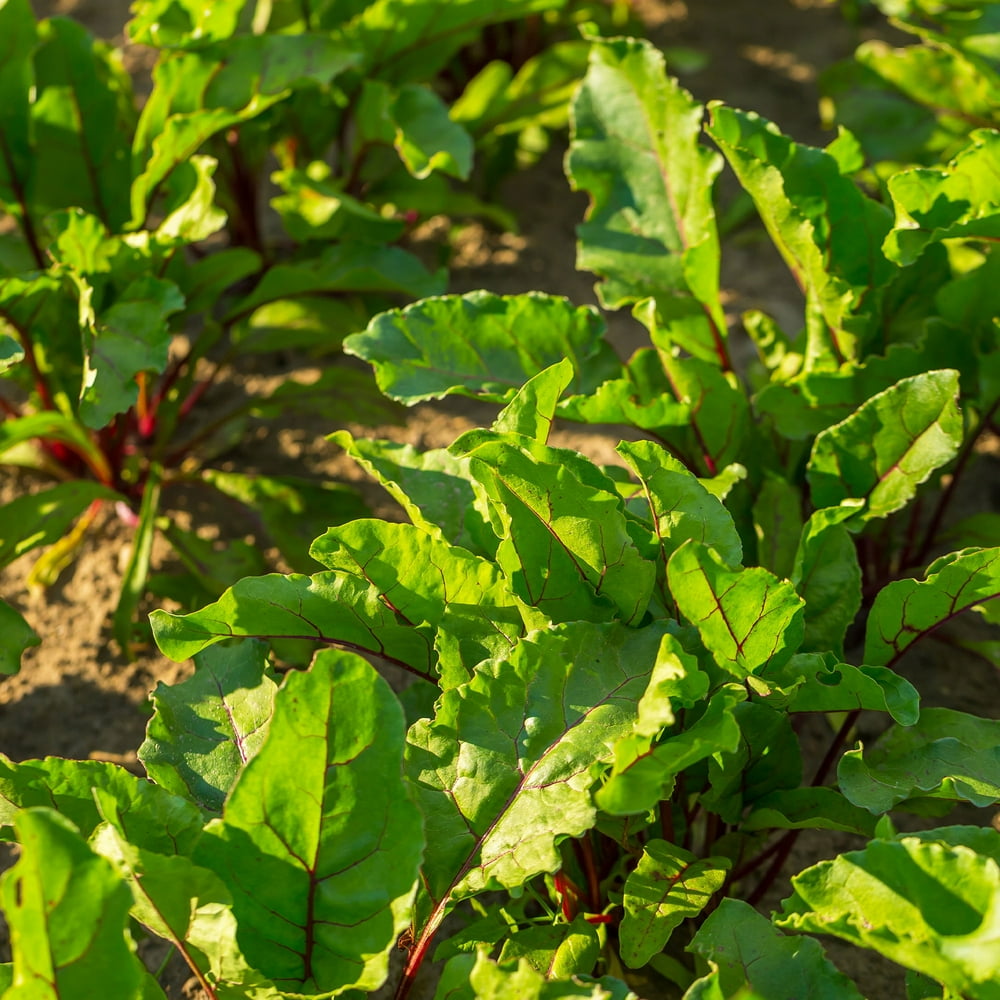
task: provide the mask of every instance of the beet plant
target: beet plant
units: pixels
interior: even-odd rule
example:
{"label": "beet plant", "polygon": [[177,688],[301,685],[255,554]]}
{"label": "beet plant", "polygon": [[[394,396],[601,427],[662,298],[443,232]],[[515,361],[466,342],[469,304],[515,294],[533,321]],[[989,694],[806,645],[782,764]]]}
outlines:
{"label": "beet plant", "polygon": [[[885,204],[854,183],[865,158],[846,130],[825,150],[799,145],[762,118],[716,103],[705,110],[664,73],[662,57],[644,41],[593,38],[588,73],[574,100],[569,180],[592,197],[578,250],[607,308],[631,307],[651,341],[623,364],[609,347],[598,311],[547,294],[440,296],[376,316],[344,349],[373,363],[381,390],[403,403],[458,393],[499,404],[497,419],[436,451],[335,433],[333,437],[400,503],[403,523],[366,518],[328,528],[310,548],[322,572],[246,578],[193,614],[153,613],[153,633],[166,655],[198,665],[189,681],[157,690],[141,757],[147,780],[101,762],[5,761],[0,772],[0,820],[20,843],[20,858],[1,886],[14,949],[7,996],[85,996],[98,975],[109,998],[159,995],[133,948],[136,925],[176,946],[209,997],[409,996],[431,959],[440,964],[437,998],[859,998],[864,991],[826,958],[822,935],[882,954],[905,969],[908,998],[997,998],[1000,834],[989,825],[949,825],[899,833],[907,813],[934,820],[960,802],[986,808],[1000,800],[1000,723],[944,707],[923,707],[905,666],[908,652],[967,613],[996,625],[1000,561],[995,514],[955,522],[950,510],[1000,406],[994,265],[998,133],[977,129],[947,163],[893,172]],[[743,317],[758,359],[738,366],[722,308],[713,186],[725,159],[803,291],[803,330],[792,334],[761,313]],[[804,829],[851,835],[858,848],[805,867],[769,916],[758,910]],[[613,467],[549,443],[558,419],[627,428]],[[277,675],[261,639],[310,639],[319,649],[310,667]],[[395,695],[371,663],[395,667],[413,682]],[[862,745],[857,737],[859,716],[880,721],[881,736]],[[825,744],[815,753],[802,736],[818,729]]]}
{"label": "beet plant", "polygon": [[[447,6],[423,0],[311,4],[137,0],[127,33],[158,52],[149,94],[139,101],[117,55],[69,18],[36,21],[28,0],[0,2],[0,285],[0,463],[38,469],[47,485],[0,508],[0,565],[45,545],[28,583],[45,587],[69,561],[103,506],[113,505],[136,532],[113,630],[126,648],[136,608],[146,589],[152,538],[161,530],[190,574],[169,591],[194,608],[242,576],[263,571],[262,546],[234,542],[222,552],[169,516],[179,489],[212,489],[249,511],[260,531],[297,569],[309,568],[308,543],[322,528],[361,513],[360,499],[344,486],[218,470],[216,459],[242,439],[249,417],[272,418],[303,408],[338,422],[394,419],[399,413],[358,372],[336,365],[343,337],[389,305],[445,291],[446,270],[430,268],[403,244],[417,222],[437,213],[509,216],[480,198],[470,183],[477,144],[494,163],[516,159],[519,135],[565,124],[567,97],[586,64],[586,43],[558,39],[568,17],[560,0],[478,1]],[[243,374],[278,351],[297,369],[273,394],[212,395],[231,364]],[[485,31],[515,19],[538,38],[513,65],[493,57]],[[10,623],[1,670],[16,670],[20,652],[35,637],[6,604],[2,619]],[[451,79],[451,105],[437,93],[455,65],[469,67],[460,85]],[[479,64],[463,55],[476,42]]]}

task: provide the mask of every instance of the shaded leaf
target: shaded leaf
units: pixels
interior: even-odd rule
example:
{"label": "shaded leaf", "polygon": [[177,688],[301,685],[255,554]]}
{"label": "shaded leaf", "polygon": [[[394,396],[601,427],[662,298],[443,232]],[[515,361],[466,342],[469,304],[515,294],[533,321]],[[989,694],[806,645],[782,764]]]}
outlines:
{"label": "shaded leaf", "polygon": [[[719,991],[715,996],[721,998],[744,996],[738,991],[747,986],[754,995],[774,1000],[795,1000],[804,996],[821,1000],[861,1000],[861,995],[851,981],[828,960],[818,942],[805,936],[785,936],[773,928],[768,920],[743,901],[728,898],[723,900],[698,931],[691,944],[691,949],[712,963],[716,970],[713,976]],[[713,995],[689,990],[688,997],[708,997]]]}
{"label": "shaded leaf", "polygon": [[232,645],[211,647],[195,656],[196,673],[186,681],[169,686],[159,682],[152,696],[154,713],[147,726],[146,737],[137,754],[149,777],[161,787],[185,797],[207,811],[218,812],[242,768],[257,752],[266,735],[273,708],[276,684],[268,668],[264,644],[248,641]]}
{"label": "shaded leaf", "polygon": [[836,789],[824,786],[783,789],[771,793],[756,800],[751,811],[741,822],[741,830],[748,832],[763,829],[822,829],[844,831],[871,838],[875,831],[875,819],[869,812],[851,803]]}
{"label": "shaded leaf", "polygon": [[4,601],[0,601],[0,670],[0,674],[14,674],[18,672],[22,655],[27,649],[40,643],[40,638],[17,611]]}
{"label": "shaded leaf", "polygon": [[757,542],[758,564],[781,578],[790,578],[802,529],[802,496],[799,490],[786,480],[773,474],[765,473],[764,481],[753,504],[753,519]]}

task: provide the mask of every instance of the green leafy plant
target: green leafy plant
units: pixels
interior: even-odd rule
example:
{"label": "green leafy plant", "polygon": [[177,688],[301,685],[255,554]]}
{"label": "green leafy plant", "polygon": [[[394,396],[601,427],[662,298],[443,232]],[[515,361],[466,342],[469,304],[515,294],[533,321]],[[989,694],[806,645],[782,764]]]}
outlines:
{"label": "green leafy plant", "polygon": [[[165,515],[176,487],[194,483],[245,505],[293,567],[309,568],[308,543],[323,527],[360,514],[360,500],[344,486],[215,470],[211,461],[241,439],[248,417],[273,417],[302,408],[335,422],[395,419],[398,413],[358,372],[334,364],[344,335],[390,304],[444,291],[446,271],[429,269],[403,242],[418,221],[434,214],[510,216],[476,196],[470,183],[477,144],[493,164],[516,158],[517,134],[565,125],[567,97],[585,67],[586,43],[557,39],[566,19],[560,0],[477,1],[447,7],[424,0],[342,3],[137,1],[128,31],[132,40],[159,49],[150,92],[140,107],[116,54],[70,19],[35,20],[27,0],[6,0],[0,7],[0,206],[0,371],[10,389],[1,399],[0,461],[35,467],[58,481],[0,509],[0,564],[47,545],[28,582],[45,585],[59,573],[103,505],[113,502],[136,531],[115,623],[116,637],[126,647],[137,602],[145,591],[153,535],[161,528],[192,576],[170,590],[194,607],[240,577],[263,570],[260,545],[228,544],[225,553]],[[222,373],[276,351],[295,352],[302,368],[272,393],[211,402]],[[516,66],[494,58],[486,29],[514,19],[537,22]],[[448,105],[435,88],[472,42],[479,44],[477,70]],[[25,629],[13,646],[33,641]]]}
{"label": "green leafy plant", "polygon": [[[973,183],[996,168],[997,133],[980,130],[939,170],[907,169],[890,177],[891,208],[867,196],[851,179],[864,160],[846,131],[824,150],[798,145],[761,118],[714,103],[703,127],[723,157],[701,142],[704,110],[664,73],[661,55],[643,41],[594,39],[589,71],[574,101],[569,177],[592,198],[580,235],[580,265],[596,272],[607,307],[632,306],[651,342],[623,364],[606,343],[599,313],[546,294],[439,296],[378,316],[344,348],[372,362],[381,389],[403,403],[459,392],[501,405],[496,421],[438,450],[332,435],[399,503],[409,523],[362,519],[329,528],[310,547],[321,572],[244,578],[199,612],[151,616],[157,643],[173,659],[195,658],[197,672],[181,686],[159,686],[141,757],[148,781],[99,762],[4,762],[0,771],[0,819],[22,846],[1,893],[14,944],[10,996],[42,981],[67,998],[89,962],[116,969],[122,997],[157,995],[133,948],[135,924],[175,945],[210,997],[336,996],[391,986],[406,998],[431,956],[443,963],[436,997],[861,997],[861,988],[831,964],[814,934],[836,936],[905,967],[908,997],[996,998],[1000,836],[992,827],[950,826],[899,834],[894,816],[943,816],[955,804],[1000,802],[999,723],[943,707],[924,707],[906,673],[905,654],[969,611],[996,625],[1000,559],[993,514],[953,524],[948,511],[1000,404],[994,269],[986,230],[997,210]],[[803,290],[803,330],[794,336],[760,313],[743,317],[759,357],[738,367],[722,309],[712,185],[726,158]],[[771,919],[757,910],[804,829],[854,834],[860,847],[804,869]],[[555,420],[620,424],[631,432],[611,467],[549,442]],[[305,638],[321,647],[309,669],[275,677],[260,639]],[[886,731],[867,746],[854,745],[860,712],[880,713]],[[414,680],[397,696],[360,655],[400,669]],[[829,722],[819,754],[808,753],[801,736],[811,719]],[[388,955],[399,939],[407,952],[402,971],[389,972]]]}

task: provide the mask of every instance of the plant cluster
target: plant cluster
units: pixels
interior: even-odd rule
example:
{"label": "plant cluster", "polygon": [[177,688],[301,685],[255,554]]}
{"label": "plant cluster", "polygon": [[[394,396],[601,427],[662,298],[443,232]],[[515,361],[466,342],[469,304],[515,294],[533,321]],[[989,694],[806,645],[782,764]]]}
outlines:
{"label": "plant cluster", "polygon": [[[954,522],[947,513],[1000,406],[996,257],[1000,132],[975,128],[946,162],[898,169],[883,177],[888,204],[856,182],[870,176],[861,144],[846,128],[825,150],[799,145],[761,117],[714,102],[705,110],[665,73],[662,56],[645,41],[592,36],[589,69],[573,100],[568,176],[592,201],[579,233],[579,266],[596,273],[606,308],[631,307],[651,341],[623,364],[608,346],[599,313],[546,294],[441,296],[381,314],[343,346],[373,365],[381,391],[404,404],[457,393],[499,404],[496,421],[434,451],[337,432],[333,436],[402,506],[407,523],[364,518],[328,528],[310,548],[322,572],[245,578],[198,612],[152,614],[154,635],[166,655],[198,664],[189,681],[156,689],[139,779],[109,764],[52,759],[0,765],[0,820],[20,842],[20,859],[0,887],[15,950],[6,996],[85,996],[100,976],[105,997],[159,996],[127,930],[137,925],[174,944],[211,998],[361,996],[391,983],[403,999],[431,955],[444,964],[436,998],[860,998],[863,988],[832,966],[815,935],[832,935],[904,966],[908,998],[997,1000],[1000,833],[988,826],[946,826],[899,834],[897,816],[943,817],[957,802],[986,807],[1000,801],[1000,722],[944,708],[923,706],[903,667],[908,650],[968,611],[996,625],[1000,578],[996,514]],[[758,357],[743,370],[736,365],[721,302],[713,181],[728,161],[804,294],[803,330],[789,333],[761,313],[743,317]],[[849,832],[862,846],[793,875],[791,893],[769,919],[756,910],[802,829]],[[619,465],[604,467],[548,442],[556,419],[625,427]],[[308,669],[276,674],[262,639],[303,638],[321,647]],[[800,736],[806,719],[829,719],[825,751],[805,754]],[[869,746],[853,745],[861,711],[881,715],[885,732]],[[368,660],[402,667],[414,682],[396,695]],[[389,973],[397,940],[407,952],[403,970]]]}
{"label": "plant cluster", "polygon": [[[140,105],[117,54],[69,18],[36,22],[28,0],[0,3],[0,213],[7,224],[0,236],[0,463],[37,468],[55,483],[0,508],[0,565],[47,545],[28,582],[45,586],[66,565],[102,505],[113,504],[136,531],[115,620],[115,635],[126,648],[137,603],[145,592],[154,533],[161,529],[191,574],[168,589],[194,607],[244,575],[263,571],[262,545],[230,544],[223,553],[164,516],[172,489],[193,482],[246,506],[291,566],[312,568],[306,551],[314,534],[363,511],[359,498],[344,486],[218,470],[212,462],[242,438],[249,417],[275,417],[301,408],[339,422],[395,419],[398,414],[358,372],[334,364],[342,339],[388,305],[445,291],[446,270],[432,270],[404,244],[416,223],[435,214],[509,216],[479,197],[471,180],[476,149],[487,181],[540,148],[547,129],[565,124],[567,100],[586,63],[585,42],[558,39],[570,15],[585,16],[591,7],[554,0],[481,0],[446,5],[428,0],[342,2],[142,0],[134,4],[129,37],[157,52],[150,91]],[[266,398],[210,399],[221,371],[277,351],[323,369],[320,378],[292,377]],[[0,613],[23,645],[37,640],[5,604]]]}

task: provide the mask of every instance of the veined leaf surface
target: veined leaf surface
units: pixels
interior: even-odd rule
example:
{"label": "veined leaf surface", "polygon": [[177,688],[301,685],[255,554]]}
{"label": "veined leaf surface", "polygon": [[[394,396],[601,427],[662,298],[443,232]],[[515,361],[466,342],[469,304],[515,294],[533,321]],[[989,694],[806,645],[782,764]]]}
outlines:
{"label": "veined leaf surface", "polygon": [[379,987],[386,976],[389,951],[408,920],[423,842],[421,818],[404,785],[402,771],[404,724],[401,708],[387,685],[361,657],[336,651],[319,653],[308,672],[290,672],[278,694],[268,736],[256,756],[246,765],[227,801],[222,819],[210,822],[194,853],[194,863],[210,868],[232,889],[241,945],[248,962],[284,990],[312,993]]}
{"label": "veined leaf surface", "polygon": [[803,602],[789,582],[780,580],[762,568],[734,569],[726,564],[708,546],[690,540],[674,553],[668,566],[668,582],[678,608],[698,630],[719,666],[742,679],[769,664],[776,666],[788,659],[798,648],[803,638]]}
{"label": "veined leaf surface", "polygon": [[649,676],[656,661],[664,628],[657,625],[634,631],[616,623],[604,625],[576,622],[527,635],[508,656],[480,664],[470,682],[443,694],[434,721],[422,720],[410,729],[406,766],[425,817],[428,843],[415,935],[419,942],[429,940],[452,902],[493,887],[515,888],[539,872],[556,871],[560,864],[556,843],[564,837],[584,834],[597,819],[590,795],[594,766],[609,759],[614,738],[630,730]]}
{"label": "veined leaf surface", "polygon": [[1000,607],[988,603],[1000,596],[1000,548],[975,549],[971,548],[943,556],[928,567],[924,581],[906,579],[887,584],[876,597],[867,624],[865,647],[865,663],[894,666],[909,646],[947,621],[967,610],[976,610],[993,623],[1000,621]]}
{"label": "veined leaf surface", "polygon": [[963,422],[957,404],[959,372],[947,369],[912,376],[876,395],[845,420],[823,431],[815,440],[806,474],[811,488],[813,504],[818,508],[833,507],[850,498],[866,500],[866,508],[857,515],[860,522],[883,517],[903,507],[932,472],[954,457],[963,440]]}

